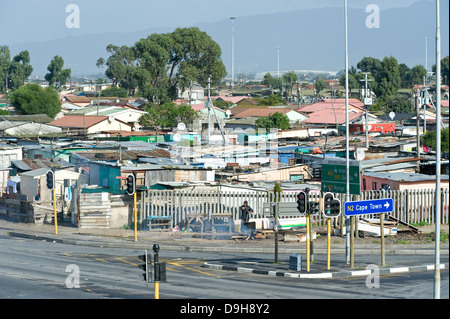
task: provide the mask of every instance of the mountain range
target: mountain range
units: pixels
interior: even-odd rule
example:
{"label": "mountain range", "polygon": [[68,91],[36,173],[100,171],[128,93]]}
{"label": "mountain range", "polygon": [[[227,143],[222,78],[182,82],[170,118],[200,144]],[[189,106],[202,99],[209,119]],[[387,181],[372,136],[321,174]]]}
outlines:
{"label": "mountain range", "polygon": [[[235,73],[252,73],[277,72],[278,64],[281,71],[298,70],[320,70],[336,72],[345,69],[345,40],[344,9],[332,7],[270,14],[237,17],[234,30],[235,48]],[[380,28],[368,28],[365,21],[371,13],[363,9],[354,8],[348,9],[348,46],[349,64],[354,66],[364,57],[369,56],[382,59],[386,56],[394,56],[398,61],[412,67],[419,64],[425,65],[426,56],[429,71],[435,62],[435,8],[434,1],[421,0],[406,8],[393,8],[380,11]],[[34,76],[43,77],[52,58],[56,55],[62,56],[65,62],[65,67],[72,68],[72,76],[87,76],[105,71],[96,67],[96,60],[100,57],[107,59],[106,45],[110,44],[130,46],[140,39],[154,33],[172,32],[174,28],[162,27],[133,32],[111,32],[70,36],[52,40],[28,42],[9,46],[13,55],[22,50],[29,50]],[[228,76],[231,76],[231,41],[232,37],[231,20],[227,19],[217,22],[182,26],[187,27],[194,26],[209,34],[222,48],[222,59],[228,70]],[[449,1],[441,1],[441,55],[445,58],[449,53]],[[116,23],[127,23],[119,19]]]}

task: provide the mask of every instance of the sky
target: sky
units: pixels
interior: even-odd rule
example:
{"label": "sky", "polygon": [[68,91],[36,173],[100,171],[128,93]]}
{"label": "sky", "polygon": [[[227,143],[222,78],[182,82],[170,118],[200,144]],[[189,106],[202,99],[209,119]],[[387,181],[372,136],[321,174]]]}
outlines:
{"label": "sky", "polygon": [[[173,0],[167,1],[153,0],[22,0],[0,0],[0,45],[6,44],[10,45],[33,41],[49,40],[69,36],[116,31],[125,32],[143,30],[156,27],[186,27],[205,22],[217,22],[234,16],[239,17],[314,8],[332,7],[343,8],[345,1],[333,0]],[[377,4],[381,10],[397,7],[409,6],[418,0],[348,0],[348,8],[363,8],[372,3]],[[79,7],[79,28],[67,28],[66,21],[71,12],[66,12],[66,7],[72,3]]]}
{"label": "sky", "polygon": [[[65,66],[71,68],[73,75],[88,75],[100,73],[95,63],[100,56],[107,58],[105,47],[109,44],[131,45],[140,38],[150,34],[170,32],[179,27],[197,26],[210,35],[222,48],[222,59],[229,73],[231,73],[231,26],[230,17],[236,17],[236,42],[235,63],[236,73],[254,73],[271,72],[277,69],[278,58],[281,70],[326,70],[339,71],[343,69],[343,30],[344,0],[126,0],[0,0],[0,46],[9,45],[12,57],[23,50],[29,50],[32,64],[36,75],[42,76],[56,53],[64,58]],[[436,0],[348,0],[349,14],[349,63],[354,66],[363,56],[372,56],[380,59],[392,55],[410,67],[428,61],[428,69],[434,62],[435,6]],[[371,28],[367,27],[368,6],[376,4],[380,8],[381,28]],[[446,27],[442,41],[442,57],[448,55],[448,10],[441,12],[441,19]],[[425,60],[424,37],[428,37],[427,58]],[[441,0],[441,7],[448,9],[448,0]],[[402,15],[402,8],[410,7],[409,14]],[[73,12],[71,7],[75,6],[80,12]],[[79,26],[71,27],[74,22],[79,22]],[[302,15],[301,10],[309,10]]]}

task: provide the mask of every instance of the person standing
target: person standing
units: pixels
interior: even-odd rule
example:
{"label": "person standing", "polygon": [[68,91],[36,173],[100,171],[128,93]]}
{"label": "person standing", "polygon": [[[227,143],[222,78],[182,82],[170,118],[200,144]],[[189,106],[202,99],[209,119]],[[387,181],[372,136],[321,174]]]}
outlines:
{"label": "person standing", "polygon": [[253,209],[249,206],[247,201],[244,201],[243,205],[241,206],[240,207],[240,215],[241,225],[241,229],[244,228],[243,226],[248,223],[250,218],[250,214],[253,213]]}

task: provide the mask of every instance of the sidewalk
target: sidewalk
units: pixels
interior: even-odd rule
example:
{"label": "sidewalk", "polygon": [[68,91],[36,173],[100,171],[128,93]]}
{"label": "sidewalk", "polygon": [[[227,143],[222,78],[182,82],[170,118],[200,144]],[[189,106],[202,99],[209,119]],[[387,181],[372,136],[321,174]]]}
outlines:
{"label": "sidewalk", "polygon": [[[0,236],[7,236],[83,246],[136,249],[151,249],[154,243],[158,243],[163,251],[184,251],[217,253],[217,260],[212,260],[203,264],[205,268],[217,269],[247,273],[296,278],[330,278],[348,276],[368,276],[371,272],[367,265],[381,265],[381,244],[361,244],[355,243],[354,252],[354,268],[350,269],[345,260],[345,244],[331,244],[331,253],[330,270],[327,269],[327,244],[313,242],[313,249],[314,257],[308,272],[306,262],[306,242],[278,243],[278,263],[274,263],[275,251],[274,239],[235,240],[198,238],[198,234],[157,230],[137,232],[137,241],[135,241],[134,230],[126,229],[80,229],[67,225],[58,225],[58,234],[55,234],[55,225],[43,225],[16,223],[0,220]],[[401,244],[389,245],[385,247],[385,254],[386,266],[379,267],[380,274],[396,273],[401,272],[434,270],[434,242],[420,245]],[[289,261],[291,253],[301,255],[301,271],[289,270]],[[441,269],[448,269],[448,244],[441,244]],[[240,258],[226,259],[221,253],[236,253],[251,254]],[[426,263],[420,262],[421,258],[413,258],[418,255],[428,255]],[[252,258],[261,254],[265,257]]]}

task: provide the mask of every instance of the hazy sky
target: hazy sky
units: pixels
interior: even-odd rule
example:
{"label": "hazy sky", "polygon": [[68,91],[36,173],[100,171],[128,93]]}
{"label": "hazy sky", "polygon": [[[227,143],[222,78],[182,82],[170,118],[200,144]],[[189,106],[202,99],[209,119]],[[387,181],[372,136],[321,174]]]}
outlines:
{"label": "hazy sky", "polygon": [[[34,40],[38,41],[89,33],[98,33],[110,31],[134,31],[157,27],[167,27],[190,26],[203,22],[214,22],[226,19],[232,16],[237,17],[314,8],[331,7],[343,8],[344,0],[172,0],[168,1],[154,0],[24,0],[0,0],[0,45],[4,44],[11,45]],[[418,0],[348,0],[349,8],[361,8],[373,3],[377,4],[381,10],[397,7],[409,6]],[[66,18],[71,14],[66,12],[66,7],[70,4],[76,4],[80,10],[80,29],[66,28]]]}

